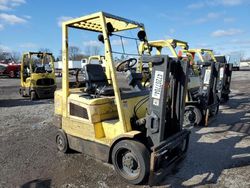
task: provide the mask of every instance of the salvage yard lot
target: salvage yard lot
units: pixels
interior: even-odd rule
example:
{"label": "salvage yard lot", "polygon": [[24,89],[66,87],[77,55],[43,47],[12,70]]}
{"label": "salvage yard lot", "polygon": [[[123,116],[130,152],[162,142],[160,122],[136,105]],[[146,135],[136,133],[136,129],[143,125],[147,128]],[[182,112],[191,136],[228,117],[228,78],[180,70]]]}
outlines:
{"label": "salvage yard lot", "polygon": [[[80,153],[72,152],[66,155],[57,151],[55,143],[55,137],[56,129],[53,125],[53,100],[49,99],[36,101],[31,101],[20,97],[18,93],[19,85],[19,79],[0,79],[0,183],[0,187],[100,187],[135,187],[122,182],[111,165],[104,164],[92,158]],[[221,106],[218,116],[210,122],[209,127],[198,127],[192,128],[191,138],[188,152],[186,158],[167,176],[158,184],[163,187],[173,186],[174,187],[191,186],[212,187],[250,187],[250,75],[250,71],[240,71],[238,72],[233,72],[232,85],[231,84],[232,91],[229,102]]]}

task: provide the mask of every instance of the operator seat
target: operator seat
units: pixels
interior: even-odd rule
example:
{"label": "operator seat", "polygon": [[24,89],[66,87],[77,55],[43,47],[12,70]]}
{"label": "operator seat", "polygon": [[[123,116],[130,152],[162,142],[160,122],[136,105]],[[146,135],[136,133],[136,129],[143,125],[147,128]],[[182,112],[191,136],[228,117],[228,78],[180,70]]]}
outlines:
{"label": "operator seat", "polygon": [[86,64],[84,68],[85,68],[85,72],[86,92],[89,94],[93,94],[107,96],[114,96],[114,91],[112,86],[109,86],[108,81],[106,75],[102,66],[98,64]]}

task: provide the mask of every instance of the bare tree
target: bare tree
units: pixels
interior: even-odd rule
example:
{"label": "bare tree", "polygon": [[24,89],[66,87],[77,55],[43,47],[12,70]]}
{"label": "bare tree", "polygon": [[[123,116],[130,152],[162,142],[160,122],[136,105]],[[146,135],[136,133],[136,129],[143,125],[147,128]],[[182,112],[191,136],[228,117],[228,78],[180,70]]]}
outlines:
{"label": "bare tree", "polygon": [[243,61],[245,56],[245,51],[241,51],[239,52],[240,56],[240,61]]}
{"label": "bare tree", "polygon": [[1,47],[0,49],[0,60],[3,60],[4,58],[4,51]]}
{"label": "bare tree", "polygon": [[10,53],[5,51],[3,48],[0,48],[0,60],[5,60],[10,57]]}
{"label": "bare tree", "polygon": [[90,56],[93,55],[99,55],[100,53],[100,46],[96,45],[92,46],[94,45],[86,45],[85,47],[85,51],[84,51],[86,55]]}
{"label": "bare tree", "polygon": [[88,46],[85,46],[84,54],[85,52],[85,54],[90,56],[91,54],[91,46],[87,45]]}
{"label": "bare tree", "polygon": [[80,53],[80,48],[75,46],[70,46],[68,50],[69,55],[69,59],[71,60],[75,60],[76,58]]}
{"label": "bare tree", "polygon": [[21,54],[18,52],[14,51],[10,52],[12,51],[6,51],[2,48],[0,48],[0,60],[2,60],[6,62],[10,62],[9,63],[13,61],[16,62],[18,62],[21,58]]}
{"label": "bare tree", "polygon": [[2,49],[0,49],[0,60],[4,60],[5,61],[10,62],[12,58],[11,57],[11,53],[9,52],[7,52]]}
{"label": "bare tree", "polygon": [[98,46],[93,46],[92,48],[93,54],[91,55],[99,55],[100,53],[100,47]]}
{"label": "bare tree", "polygon": [[[75,46],[71,46],[68,48],[69,60],[79,61],[83,59],[84,58],[89,57],[86,55],[82,54],[80,48]],[[62,60],[62,50],[60,50],[59,55],[56,59],[58,60]]]}
{"label": "bare tree", "polygon": [[14,51],[9,55],[11,55],[11,59],[16,63],[20,62],[21,58],[21,53],[19,52]]}
{"label": "bare tree", "polygon": [[62,50],[60,50],[59,53],[58,57],[57,58],[56,57],[57,61],[62,61]]}

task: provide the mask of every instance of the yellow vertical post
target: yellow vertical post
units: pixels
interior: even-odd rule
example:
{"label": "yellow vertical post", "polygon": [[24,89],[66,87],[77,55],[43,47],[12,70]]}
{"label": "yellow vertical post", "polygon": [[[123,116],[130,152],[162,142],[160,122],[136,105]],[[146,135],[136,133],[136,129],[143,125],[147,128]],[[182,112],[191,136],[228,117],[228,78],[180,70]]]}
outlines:
{"label": "yellow vertical post", "polygon": [[43,53],[42,58],[42,64],[44,67],[45,63],[45,56],[47,56],[46,53]]}
{"label": "yellow vertical post", "polygon": [[52,68],[52,73],[55,73],[55,64],[54,66],[55,59],[53,55],[50,56]]}
{"label": "yellow vertical post", "polygon": [[52,69],[52,73],[54,81],[55,86],[56,84],[55,68],[54,64],[55,58],[54,57],[51,53],[50,60],[51,58]]}
{"label": "yellow vertical post", "polygon": [[110,75],[112,80],[112,83],[115,95],[115,99],[117,106],[119,118],[119,120],[123,126],[123,131],[126,132],[128,131],[127,126],[125,120],[124,112],[122,104],[120,92],[119,88],[116,74],[116,70],[113,63],[113,60],[111,47],[109,39],[109,37],[106,25],[106,21],[102,12],[100,14],[101,24],[103,32],[104,41],[105,49],[104,47],[105,52],[105,56],[107,68],[108,73],[110,73],[106,75]]}
{"label": "yellow vertical post", "polygon": [[62,103],[63,107],[63,116],[66,117],[67,117],[68,107],[67,100],[68,102],[69,90],[69,80],[68,63],[68,29],[67,25],[63,23],[62,26],[62,61],[63,65],[62,74],[62,87],[63,99]]}
{"label": "yellow vertical post", "polygon": [[[176,58],[178,57],[178,55],[175,49],[170,45],[169,48],[173,56]],[[171,47],[170,48],[170,46],[171,46]]]}
{"label": "yellow vertical post", "polygon": [[29,69],[30,73],[29,71],[30,74],[33,73],[33,67],[32,66],[34,62],[32,60],[32,55],[29,51],[29,53],[27,53],[28,58],[29,62],[28,61],[29,65],[29,68],[30,70]]}
{"label": "yellow vertical post", "polygon": [[[140,58],[138,64],[137,62],[136,72],[137,72],[141,73],[142,71],[142,61]],[[145,43],[141,42],[138,48],[139,48],[139,54],[142,55],[144,54],[144,44]]]}
{"label": "yellow vertical post", "polygon": [[23,85],[23,80],[24,66],[23,68],[24,64],[24,60],[25,54],[23,54],[22,57],[21,67],[20,74],[20,79],[21,79],[20,81],[21,83],[22,88],[24,84]]}
{"label": "yellow vertical post", "polygon": [[156,55],[161,55],[161,53],[162,47],[157,47],[156,50]]}
{"label": "yellow vertical post", "polygon": [[217,61],[212,50],[210,51],[209,52],[209,53],[213,61],[217,63]]}
{"label": "yellow vertical post", "polygon": [[[204,61],[203,57],[200,51],[198,53],[199,58],[203,63]],[[196,52],[197,54],[197,51]]]}

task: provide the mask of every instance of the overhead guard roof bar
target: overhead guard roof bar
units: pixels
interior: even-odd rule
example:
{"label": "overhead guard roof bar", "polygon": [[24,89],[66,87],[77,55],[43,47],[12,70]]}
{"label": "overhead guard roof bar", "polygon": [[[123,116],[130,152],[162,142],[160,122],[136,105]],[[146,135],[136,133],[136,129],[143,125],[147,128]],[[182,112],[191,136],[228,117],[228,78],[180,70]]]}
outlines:
{"label": "overhead guard roof bar", "polygon": [[190,52],[213,52],[213,50],[209,49],[189,49]]}
{"label": "overhead guard roof bar", "polygon": [[165,46],[172,45],[170,44],[175,43],[177,46],[186,47],[188,46],[188,43],[186,42],[174,39],[170,39],[166,40],[163,40],[149,41],[149,44],[154,47],[163,47],[163,44],[165,44]]}
{"label": "overhead guard roof bar", "polygon": [[113,26],[114,30],[114,32],[122,31],[131,29],[140,28],[144,28],[144,25],[141,23],[137,22],[127,19],[116,16],[103,12],[99,12],[90,15],[74,19],[65,22],[63,23],[69,27],[71,27],[81,29],[89,30],[98,32],[102,32],[102,28],[101,23],[102,19],[101,18],[103,15],[106,20],[106,23],[111,22]]}

